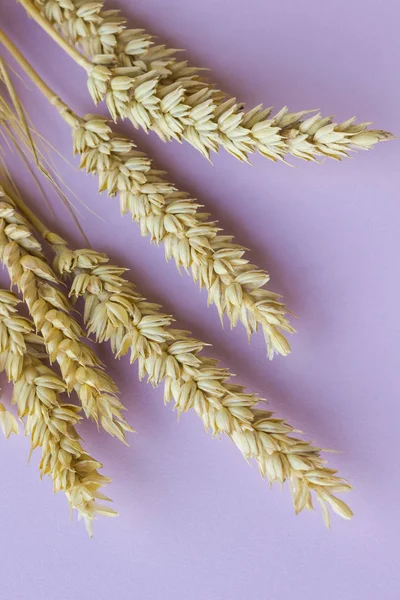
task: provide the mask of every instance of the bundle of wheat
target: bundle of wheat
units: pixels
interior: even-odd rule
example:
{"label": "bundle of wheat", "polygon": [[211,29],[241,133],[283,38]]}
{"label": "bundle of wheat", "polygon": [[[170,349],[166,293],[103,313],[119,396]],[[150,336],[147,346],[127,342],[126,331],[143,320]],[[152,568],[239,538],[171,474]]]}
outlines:
{"label": "bundle of wheat", "polygon": [[144,154],[135,150],[136,146],[130,139],[113,133],[107,119],[91,114],[82,119],[46,85],[10,40],[0,30],[0,40],[10,51],[25,71],[72,129],[74,150],[81,158],[80,166],[99,177],[99,192],[106,191],[111,198],[119,194],[121,214],[130,212],[133,218],[140,225],[141,233],[157,243],[164,243],[167,260],[173,258],[178,268],[190,269],[194,280],[207,289],[209,303],[215,303],[221,318],[226,313],[233,327],[240,321],[250,337],[260,326],[265,337],[269,359],[276,354],[288,355],[290,346],[282,332],[294,332],[287,318],[287,309],[280,299],[279,295],[264,288],[270,277],[267,272],[250,263],[243,257],[246,249],[234,243],[232,235],[224,235],[214,222],[208,220],[208,214],[201,211],[202,206],[186,193],[178,191],[174,185],[164,180],[164,173],[152,168],[150,159]]}
{"label": "bundle of wheat", "polygon": [[107,255],[88,249],[71,250],[61,237],[51,232],[47,228],[20,198],[14,198],[18,207],[52,247],[55,254],[54,268],[59,274],[71,276],[70,295],[76,298],[84,297],[84,318],[89,334],[94,334],[97,342],[110,342],[113,353],[118,358],[129,353],[131,363],[138,361],[140,378],[147,377],[150,383],[157,386],[164,380],[164,401],[168,403],[174,400],[176,410],[180,413],[193,409],[203,421],[205,428],[215,436],[228,435],[247,460],[255,459],[262,475],[271,483],[288,481],[291,489],[295,511],[312,508],[312,493],[321,505],[325,522],[329,526],[330,520],[328,506],[344,518],[351,518],[352,512],[344,502],[336,497],[336,493],[350,490],[351,486],[331,469],[325,467],[320,448],[293,436],[295,429],[282,419],[276,418],[272,412],[263,409],[257,396],[246,391],[244,387],[231,383],[232,372],[218,366],[218,360],[204,357],[201,352],[207,344],[190,336],[188,332],[172,328],[173,317],[163,313],[160,306],[146,300],[124,276],[125,268],[110,264]]}
{"label": "bundle of wheat", "polygon": [[[179,414],[193,409],[213,436],[227,435],[247,460],[254,460],[267,481],[289,484],[296,513],[313,508],[314,498],[321,505],[324,522],[330,527],[330,508],[344,519],[352,518],[352,510],[336,495],[351,490],[350,484],[325,464],[321,448],[296,436],[297,429],[264,407],[262,399],[231,382],[232,372],[201,352],[208,344],[173,326],[174,318],[164,313],[159,305],[146,300],[125,276],[126,268],[111,264],[108,256],[89,248],[71,250],[65,240],[49,230],[5,180],[0,190],[0,257],[28,309],[33,323],[17,314],[17,296],[0,289],[0,366],[14,386],[13,401],[31,439],[31,448],[42,447],[41,474],[50,474],[56,491],[62,490],[91,533],[93,519],[98,515],[114,516],[116,512],[97,502],[108,499],[100,490],[109,480],[97,472],[101,465],[83,449],[76,429],[82,406],[84,414],[126,444],[125,431],[133,431],[122,415],[124,408],[117,395],[117,386],[107,374],[95,351],[87,345],[84,338],[93,334],[96,342],[109,342],[117,359],[129,353],[131,362],[138,362],[140,378],[146,377],[153,386],[164,385],[164,402],[173,404]],[[289,113],[286,107],[273,116],[260,105],[250,112],[201,78],[200,70],[178,61],[173,50],[154,44],[152,38],[142,30],[127,29],[117,10],[103,10],[103,3],[80,0],[19,0],[26,10],[73,59],[87,71],[89,90],[96,103],[105,99],[113,119],[129,118],[135,126],[153,130],[164,140],[186,140],[208,158],[222,147],[244,162],[256,151],[273,160],[284,160],[288,154],[312,161],[323,155],[341,160],[353,149],[370,149],[376,142],[392,138],[389,133],[367,129],[367,123],[356,125],[353,118],[340,124],[309,111]],[[270,357],[291,352],[285,333],[294,331],[287,318],[288,311],[278,295],[266,288],[270,274],[247,261],[244,248],[223,232],[190,194],[179,191],[130,139],[114,133],[107,119],[95,115],[79,116],[49,88],[1,29],[0,40],[72,130],[74,152],[80,155],[80,167],[99,177],[99,192],[106,191],[110,197],[119,196],[121,214],[130,213],[143,234],[158,244],[164,243],[166,259],[174,259],[178,270],[182,267],[208,292],[208,302],[216,305],[221,321],[227,315],[232,326],[241,321],[249,336],[262,328]],[[15,116],[0,95],[0,121],[11,141],[21,140],[43,172],[29,125],[13,90]],[[67,281],[70,297],[83,299],[85,332],[74,317],[70,301],[60,288],[61,277]],[[0,402],[0,425],[6,437],[18,432],[17,418]],[[34,229],[49,243],[55,255],[53,269],[44,255]],[[59,395],[75,391],[81,406],[63,403]],[[0,57],[0,74],[10,91],[10,82]],[[61,377],[45,364],[46,359],[60,367]],[[9,132],[17,126],[18,135]]]}

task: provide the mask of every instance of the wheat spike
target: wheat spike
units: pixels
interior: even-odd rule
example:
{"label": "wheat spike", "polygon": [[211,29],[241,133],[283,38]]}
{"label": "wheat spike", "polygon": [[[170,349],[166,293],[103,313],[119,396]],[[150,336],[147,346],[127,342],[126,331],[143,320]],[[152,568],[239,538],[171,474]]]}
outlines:
{"label": "wheat spike", "polygon": [[201,78],[201,71],[176,58],[176,51],[161,45],[154,45],[153,38],[142,29],[128,29],[118,10],[104,10],[104,2],[87,2],[79,0],[20,0],[30,14],[38,21],[35,4],[45,19],[61,32],[66,39],[84,52],[90,61],[85,61],[75,55],[75,59],[87,70],[89,90],[96,104],[105,98],[113,120],[129,118],[136,128],[155,131],[164,142],[174,139],[187,141],[207,158],[221,147],[241,161],[248,161],[250,154],[256,152],[276,162],[290,155],[310,161],[325,156],[339,160],[348,156],[352,150],[371,149],[377,142],[392,139],[392,135],[385,131],[368,129],[369,123],[355,124],[355,117],[340,123],[334,123],[331,117],[324,117],[314,111],[302,111],[290,113],[287,106],[272,116],[272,109],[260,105],[245,113],[243,104],[225,94]]}
{"label": "wheat spike", "polygon": [[164,180],[162,172],[155,170],[147,156],[135,150],[135,146],[129,139],[113,134],[106,119],[90,115],[83,119],[77,120],[73,129],[74,151],[81,156],[80,167],[99,177],[99,192],[106,190],[110,197],[119,195],[121,214],[130,212],[133,220],[138,221],[142,236],[149,236],[156,244],[164,242],[166,259],[174,258],[177,268],[190,269],[193,279],[208,290],[208,302],[216,305],[221,319],[226,313],[233,328],[240,320],[250,337],[258,327],[262,328],[267,345],[269,358],[273,358],[275,353],[286,355],[290,352],[290,346],[281,331],[294,332],[286,317],[287,310],[277,294],[263,287],[270,280],[267,272],[250,263],[243,257],[246,249],[233,242],[233,236],[223,234],[214,222],[208,220],[208,214],[201,211],[202,206],[185,192],[178,191],[174,185]]}
{"label": "wheat spike", "polygon": [[79,517],[84,519],[87,530],[91,536],[93,519],[98,515],[115,516],[115,511],[98,502],[100,500],[109,500],[100,490],[109,480],[97,471],[103,466],[83,449],[75,426],[81,418],[79,414],[80,408],[74,405],[62,403],[59,395],[67,390],[66,384],[41,360],[37,345],[43,343],[43,339],[33,333],[34,329],[33,323],[19,315],[17,311],[18,298],[11,292],[0,289],[0,371],[5,371],[9,381],[13,382],[13,391],[12,402],[17,405],[19,418],[25,420],[25,430],[31,440],[31,451],[38,447],[43,451],[39,467],[41,476],[49,475],[53,482],[55,492],[61,491],[65,493],[71,508],[77,510]]}
{"label": "wheat spike", "polygon": [[125,442],[125,431],[132,431],[120,412],[124,409],[117,396],[117,387],[110,377],[104,372],[96,355],[82,340],[83,333],[81,327],[71,314],[72,309],[65,295],[56,287],[57,278],[43,257],[40,244],[31,231],[27,222],[14,206],[12,200],[0,185],[0,257],[9,272],[11,281],[22,293],[36,328],[43,336],[51,362],[57,361],[69,393],[75,389],[86,415],[102,426],[110,434]]}
{"label": "wheat spike", "polygon": [[255,459],[262,475],[272,483],[288,481],[291,489],[295,511],[312,508],[312,492],[322,505],[325,522],[329,525],[328,505],[343,518],[351,518],[352,512],[342,501],[336,498],[335,493],[349,490],[351,486],[324,465],[320,449],[307,442],[292,436],[294,428],[268,411],[258,409],[259,397],[249,393],[241,386],[230,382],[231,373],[226,369],[218,367],[218,360],[204,357],[200,352],[207,344],[191,337],[187,332],[171,328],[172,317],[163,313],[160,306],[146,301],[123,275],[126,269],[110,264],[107,255],[86,249],[71,251],[60,237],[48,232],[46,238],[56,251],[55,268],[61,275],[72,275],[71,296],[83,297],[85,306],[84,317],[89,333],[94,334],[98,342],[109,341],[116,358],[130,353],[130,362],[138,361],[140,378],[146,377],[155,386],[164,381],[164,399],[167,404],[172,399],[179,414],[193,408],[214,436],[225,434],[236,444],[246,460]]}

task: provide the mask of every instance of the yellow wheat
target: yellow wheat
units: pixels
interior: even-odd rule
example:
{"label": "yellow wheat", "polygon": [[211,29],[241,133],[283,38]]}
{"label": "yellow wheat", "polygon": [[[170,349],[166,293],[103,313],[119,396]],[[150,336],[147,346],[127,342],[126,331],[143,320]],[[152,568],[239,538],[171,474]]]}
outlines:
{"label": "yellow wheat", "polygon": [[187,332],[171,328],[172,318],[162,312],[160,306],[146,301],[123,276],[126,269],[109,264],[108,256],[88,249],[71,251],[59,236],[49,233],[45,236],[56,251],[55,268],[59,273],[72,275],[71,295],[84,298],[85,306],[84,317],[89,333],[93,333],[99,342],[109,341],[116,358],[129,353],[131,362],[138,361],[140,378],[147,376],[154,386],[164,381],[164,402],[174,401],[179,414],[193,408],[202,420],[206,429],[215,435],[226,434],[236,445],[246,459],[255,459],[262,475],[272,483],[288,481],[291,489],[296,514],[305,508],[312,509],[312,492],[321,505],[325,522],[329,526],[328,505],[343,518],[351,518],[352,514],[347,505],[334,495],[338,492],[348,491],[351,487],[346,481],[337,476],[335,471],[324,466],[320,449],[292,435],[294,428],[268,411],[258,408],[259,399],[241,386],[230,382],[231,373],[226,369],[218,367],[218,360],[202,356],[201,351],[206,344],[191,337]]}
{"label": "yellow wheat", "polygon": [[83,449],[75,426],[80,420],[79,407],[61,402],[60,394],[66,392],[67,386],[53,371],[42,362],[36,345],[44,341],[33,333],[34,329],[33,323],[18,315],[16,307],[19,301],[13,293],[0,289],[0,371],[5,371],[9,381],[13,382],[13,393],[12,402],[17,405],[19,418],[25,420],[25,429],[31,440],[31,451],[38,447],[43,450],[39,468],[42,476],[49,475],[54,482],[54,492],[63,491],[68,499],[71,509],[76,509],[80,518],[84,519],[87,530],[91,536],[93,519],[98,515],[114,516],[118,513],[98,502],[100,500],[109,500],[100,490],[109,480],[97,471],[103,466]]}
{"label": "yellow wheat", "polygon": [[0,259],[7,268],[12,282],[22,293],[37,330],[43,336],[51,362],[58,361],[68,392],[76,391],[86,415],[99,423],[109,433],[125,442],[125,431],[132,431],[121,412],[124,408],[117,397],[117,387],[110,377],[103,371],[101,363],[94,352],[82,340],[83,333],[80,326],[72,316],[70,304],[64,294],[56,286],[58,280],[46,262],[41,252],[41,247],[24,218],[16,209],[11,199],[0,186]]}
{"label": "yellow wheat", "polygon": [[113,119],[129,118],[135,127],[154,130],[164,142],[174,139],[187,141],[206,157],[221,147],[240,160],[247,161],[250,154],[257,152],[275,161],[284,159],[289,154],[307,160],[313,160],[322,155],[340,160],[356,149],[371,149],[377,142],[390,139],[393,135],[381,130],[368,130],[369,123],[356,124],[354,117],[341,123],[333,123],[332,118],[306,111],[290,113],[286,106],[272,117],[272,109],[266,109],[260,105],[246,113],[242,104],[200,78],[201,70],[192,67],[185,61],[177,61],[174,51],[162,45],[154,45],[153,38],[141,29],[127,29],[125,20],[117,10],[104,10],[104,1],[60,0],[20,0],[30,14],[38,20],[36,5],[47,21],[60,30],[68,41],[83,50],[89,61],[74,55],[74,59],[88,72],[88,86],[95,103],[105,99]]}

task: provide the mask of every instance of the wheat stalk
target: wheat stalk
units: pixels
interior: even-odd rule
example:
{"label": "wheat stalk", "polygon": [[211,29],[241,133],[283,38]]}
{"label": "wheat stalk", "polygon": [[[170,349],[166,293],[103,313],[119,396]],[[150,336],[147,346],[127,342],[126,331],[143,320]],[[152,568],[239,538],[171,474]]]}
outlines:
{"label": "wheat stalk", "polygon": [[[99,503],[98,500],[110,500],[99,490],[111,480],[97,472],[103,466],[83,449],[75,426],[80,420],[79,407],[61,402],[60,394],[66,391],[66,384],[48,367],[41,360],[35,346],[44,341],[33,333],[33,323],[18,315],[16,307],[19,301],[13,293],[0,289],[0,371],[5,371],[9,381],[13,382],[13,393],[12,402],[17,405],[19,418],[25,420],[25,429],[31,440],[31,452],[39,446],[43,451],[39,467],[41,475],[49,475],[53,481],[55,492],[64,491],[71,508],[77,510],[80,518],[84,519],[86,527],[91,536],[92,530],[92,521],[97,515],[116,516],[115,511]],[[15,418],[10,428],[15,429]]]}
{"label": "wheat stalk", "polygon": [[87,417],[100,424],[110,434],[125,442],[125,431],[133,431],[120,413],[124,408],[117,397],[117,387],[110,377],[102,370],[101,363],[94,352],[82,340],[83,333],[79,324],[71,315],[71,307],[65,295],[56,287],[57,278],[44,259],[39,242],[32,233],[27,222],[16,209],[9,194],[0,185],[0,259],[8,270],[11,281],[22,293],[37,330],[42,334],[51,362],[57,361],[69,393],[74,389],[77,394]]}
{"label": "wheat stalk", "polygon": [[208,290],[208,302],[216,305],[221,321],[225,313],[234,327],[240,320],[250,337],[260,326],[263,331],[270,359],[276,353],[287,355],[291,347],[281,331],[294,332],[286,317],[287,310],[277,294],[263,287],[269,280],[269,274],[244,258],[245,248],[233,242],[233,236],[223,234],[214,222],[207,220],[208,214],[201,211],[202,206],[185,192],[178,191],[174,185],[164,180],[164,173],[153,168],[150,159],[144,154],[138,151],[131,140],[113,133],[106,119],[90,115],[82,119],[75,114],[38,76],[26,60],[5,35],[0,30],[0,40],[6,47],[70,126],[73,133],[74,150],[81,156],[80,166],[99,177],[99,192],[106,190],[111,197],[119,195],[121,214],[130,212],[133,219],[138,222],[142,235],[149,237],[158,244],[164,242],[166,259],[174,259],[178,268],[190,269],[193,279]]}
{"label": "wheat stalk", "polygon": [[[351,150],[372,148],[377,142],[392,139],[392,134],[381,130],[368,130],[369,123],[355,124],[355,117],[340,123],[334,123],[331,117],[324,117],[314,111],[289,112],[286,106],[272,117],[272,109],[265,109],[261,104],[248,112],[244,112],[244,106],[199,78],[199,70],[188,65],[186,61],[177,62],[174,49],[153,45],[152,37],[140,29],[127,29],[124,20],[116,10],[104,10],[104,3],[78,0],[19,0],[31,16],[87,71],[89,90],[96,104],[105,98],[113,120],[129,118],[135,127],[154,130],[164,142],[173,139],[187,141],[207,158],[221,147],[240,160],[248,161],[248,155],[257,152],[274,161],[281,160],[289,154],[307,160],[315,160],[319,156],[326,156],[340,160],[348,155]],[[66,47],[64,41],[48,23],[60,30],[69,42],[82,49],[89,58],[85,59],[71,47]]]}
{"label": "wheat stalk", "polygon": [[336,493],[350,490],[351,486],[337,475],[335,471],[324,466],[320,448],[292,436],[294,428],[283,420],[274,417],[274,413],[256,408],[260,400],[256,395],[248,393],[242,386],[231,383],[232,374],[226,369],[218,367],[218,360],[204,357],[200,352],[207,344],[191,337],[188,332],[171,328],[172,317],[163,313],[160,306],[146,301],[123,275],[126,269],[110,264],[107,255],[86,249],[71,251],[63,239],[47,230],[33,215],[34,223],[56,252],[55,269],[62,275],[73,276],[70,295],[84,298],[84,319],[87,324],[89,334],[94,334],[98,342],[109,341],[113,352],[118,358],[130,352],[130,362],[138,361],[140,378],[147,376],[152,385],[159,385],[164,379],[164,400],[167,404],[173,399],[179,414],[193,408],[202,420],[206,430],[211,430],[214,436],[227,435],[239,449],[246,460],[255,459],[262,475],[272,483],[289,481],[296,513],[313,508],[312,492],[321,505],[325,522],[329,528],[330,520],[328,506],[345,519],[351,518],[352,512],[344,502],[336,497]]}

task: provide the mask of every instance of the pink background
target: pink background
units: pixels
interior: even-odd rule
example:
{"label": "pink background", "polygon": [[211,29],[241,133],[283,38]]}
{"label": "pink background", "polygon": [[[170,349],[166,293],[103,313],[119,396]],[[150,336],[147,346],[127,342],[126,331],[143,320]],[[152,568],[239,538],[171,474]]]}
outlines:
{"label": "pink background", "polygon": [[[93,245],[127,267],[143,292],[180,318],[178,322],[214,345],[214,352],[253,390],[270,398],[271,406],[324,446],[343,450],[329,459],[357,487],[349,499],[357,517],[350,523],[335,517],[331,533],[314,513],[294,517],[288,491],[273,490],[249,467],[227,439],[218,443],[204,433],[196,414],[186,414],[178,425],[170,407],[163,408],[162,391],[140,382],[126,360],[115,362],[105,347],[100,350],[120,388],[136,431],[129,449],[87,424],[82,429],[88,447],[105,465],[104,472],[114,477],[109,491],[121,516],[96,522],[94,539],[88,539],[82,525],[69,522],[65,497],[52,495],[50,480],[40,482],[37,471],[38,451],[27,469],[28,441],[21,436],[0,443],[1,597],[17,600],[78,599],[202,600],[283,599],[331,600],[392,599],[399,595],[398,540],[400,484],[396,441],[400,416],[399,354],[399,142],[393,141],[342,163],[276,165],[258,157],[251,168],[222,153],[212,167],[187,145],[164,145],[154,136],[135,136],[178,184],[197,194],[228,231],[252,251],[253,261],[271,271],[271,288],[281,292],[297,318],[292,356],[267,362],[261,334],[248,346],[243,329],[221,331],[215,310],[206,308],[205,293],[199,293],[188,275],[179,276],[173,264],[165,265],[163,251],[140,237],[137,226],[120,217],[117,204],[96,195],[96,181],[57,160],[63,178],[105,222],[83,209],[81,221]],[[317,107],[342,119],[353,115],[399,134],[398,3],[394,0],[338,0],[333,4],[316,0],[137,0],[118,3],[137,26],[145,26],[175,47],[187,48],[193,63],[213,68],[213,78],[250,106],[263,102],[296,110]],[[54,89],[80,113],[93,111],[83,72],[48,39],[13,0],[1,0],[0,23]],[[72,157],[69,129],[31,86],[18,83],[18,88],[38,128],[68,158]],[[21,186],[43,216],[46,211],[41,198],[14,156],[7,159]],[[60,232],[81,243],[66,211],[57,200]]]}

